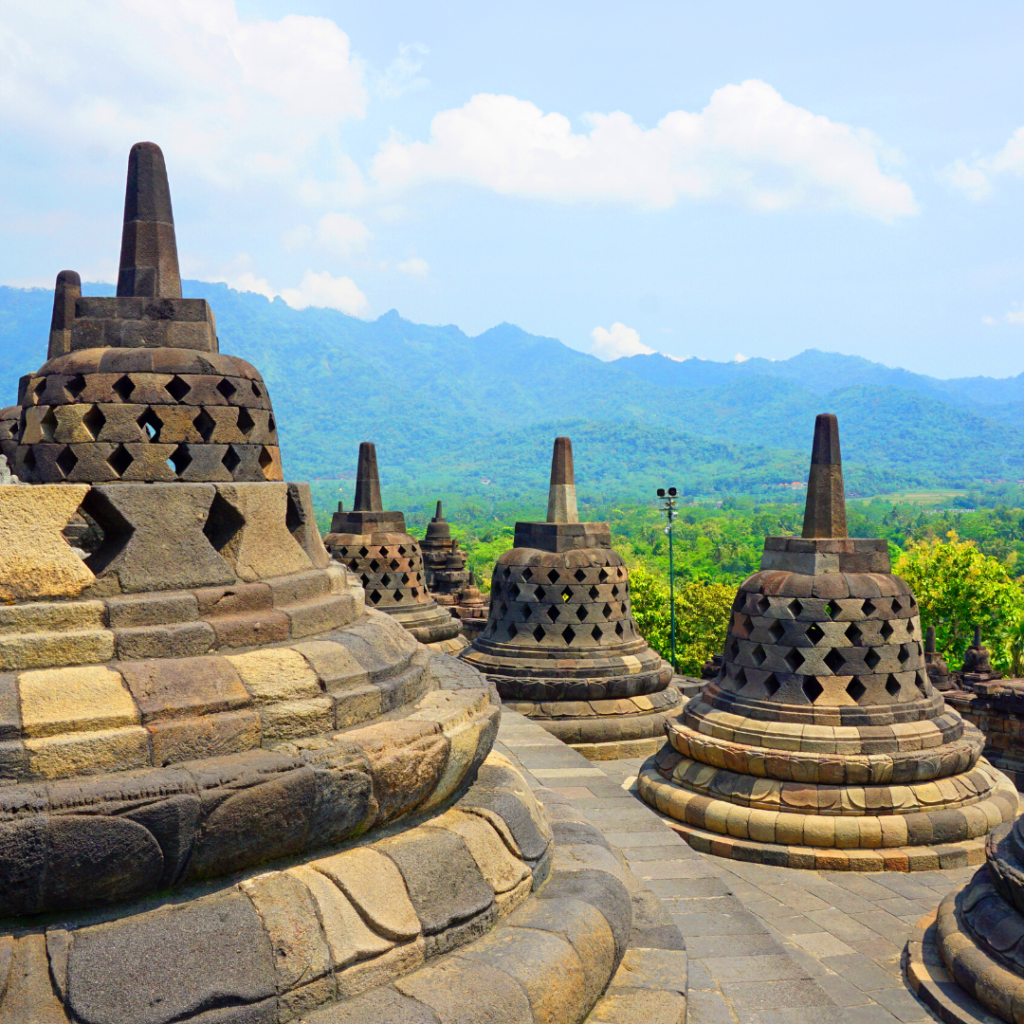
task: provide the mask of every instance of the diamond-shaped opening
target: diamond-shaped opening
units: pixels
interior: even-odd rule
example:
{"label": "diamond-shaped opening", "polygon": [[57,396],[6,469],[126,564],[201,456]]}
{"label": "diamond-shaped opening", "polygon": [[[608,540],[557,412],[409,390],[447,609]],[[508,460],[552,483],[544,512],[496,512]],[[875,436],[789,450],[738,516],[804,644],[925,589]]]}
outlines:
{"label": "diamond-shaped opening", "polygon": [[66,479],[79,461],[70,447],[65,447],[57,458],[56,461],[58,467]]}
{"label": "diamond-shaped opening", "polygon": [[259,466],[265,477],[274,464],[274,459],[270,449],[264,446],[261,450],[258,460]]}
{"label": "diamond-shaped opening", "polygon": [[250,385],[253,395],[257,398],[261,398],[263,393],[263,392],[259,384],[255,381],[251,381]]}
{"label": "diamond-shaped opening", "polygon": [[227,400],[230,400],[238,390],[230,381],[223,377],[216,386],[216,390]]}
{"label": "diamond-shaped opening", "polygon": [[859,702],[866,692],[866,688],[858,677],[854,677],[846,687],[846,692],[855,702]]}
{"label": "diamond-shaped opening", "polygon": [[364,547],[360,548],[359,553],[360,556],[365,558],[369,553],[368,549],[364,546]]}
{"label": "diamond-shaped opening", "polygon": [[25,469],[30,472],[36,468],[36,457],[33,448],[29,447],[25,453],[23,461]]}
{"label": "diamond-shaped opening", "polygon": [[823,660],[825,664],[833,674],[839,674],[844,663],[844,659],[839,650],[835,649],[831,649]]}
{"label": "diamond-shaped opening", "polygon": [[606,619],[611,617],[613,610],[611,606],[607,602],[602,609],[603,614]]}
{"label": "diamond-shaped opening", "polygon": [[181,403],[192,389],[190,385],[178,376],[174,376],[171,380],[165,387],[165,389],[175,402]]}
{"label": "diamond-shaped opening", "polygon": [[384,587],[389,587],[392,579],[386,572],[381,578],[381,582]]}
{"label": "diamond-shaped opening", "polygon": [[846,635],[853,646],[861,646],[863,639],[863,634],[860,628],[854,623],[850,623],[846,629]]}
{"label": "diamond-shaped opening", "polygon": [[769,636],[774,644],[778,644],[785,634],[785,629],[781,622],[777,620],[772,623],[768,630]]}
{"label": "diamond-shaped opening", "polygon": [[587,608],[583,605],[579,605],[576,609],[577,618],[581,621],[585,620],[587,617]]}
{"label": "diamond-shaped opening", "polygon": [[751,652],[751,656],[757,666],[760,666],[766,659],[766,653],[761,645],[756,645]]}
{"label": "diamond-shaped opening", "polygon": [[874,614],[876,607],[872,601],[869,599],[863,602],[862,607],[862,612],[866,617]]}
{"label": "diamond-shaped opening", "polygon": [[615,631],[621,640],[624,634],[624,628],[621,620],[616,623]]}
{"label": "diamond-shaped opening", "polygon": [[392,559],[388,564],[388,566],[392,571],[396,571],[399,568],[400,564],[396,559]]}
{"label": "diamond-shaped opening", "polygon": [[915,632],[915,625],[913,619],[907,619],[907,631],[909,636],[913,636]]}
{"label": "diamond-shaped opening", "polygon": [[738,591],[736,596],[732,604],[732,611],[736,612],[742,609],[746,601],[746,592],[742,591]]}
{"label": "diamond-shaped opening", "polygon": [[558,582],[560,574],[556,569],[551,569],[547,575],[549,582],[553,584]]}
{"label": "diamond-shaped opening", "polygon": [[514,623],[509,623],[507,629],[510,640],[515,638],[518,634],[519,630]]}
{"label": "diamond-shaped opening", "polygon": [[592,601],[597,599],[599,595],[599,591],[596,586],[592,586],[588,592],[588,593]]}
{"label": "diamond-shaped opening", "polygon": [[522,576],[523,580],[528,582],[533,578],[533,571],[528,567],[523,570]]}
{"label": "diamond-shaped opening", "polygon": [[734,637],[728,645],[728,649],[726,654],[731,660],[737,656],[739,649],[739,645],[737,640]]}
{"label": "diamond-shaped opening", "polygon": [[763,615],[769,608],[771,604],[768,599],[764,594],[759,594],[755,603],[755,613],[758,615]]}
{"label": "diamond-shaped opening", "polygon": [[803,610],[803,604],[798,600],[795,599],[788,602],[788,607],[795,619],[799,617]]}
{"label": "diamond-shaped opening", "polygon": [[561,592],[562,602],[568,602],[571,598],[573,596],[573,592],[569,586],[565,586]]}
{"label": "diamond-shaped opening", "polygon": [[613,585],[611,591],[611,597],[618,597],[619,593],[619,589],[617,585]]}
{"label": "diamond-shaped opening", "polygon": [[768,698],[772,697],[777,693],[781,686],[781,684],[774,672],[772,673],[764,680],[763,686],[765,687]]}
{"label": "diamond-shaped opening", "polygon": [[816,700],[825,690],[814,676],[808,676],[803,680],[801,688],[808,701],[813,704]]}
{"label": "diamond-shaped opening", "polygon": [[399,590],[395,590],[392,595],[393,599],[397,602],[403,601],[403,593]]}
{"label": "diamond-shaped opening", "polygon": [[241,459],[234,447],[235,446],[229,446],[222,458],[222,463],[229,473],[233,474],[241,462]]}
{"label": "diamond-shaped opening", "polygon": [[806,629],[806,637],[814,644],[816,644],[826,635],[818,624],[811,622]]}
{"label": "diamond-shaped opening", "polygon": [[86,387],[86,380],[83,374],[77,374],[70,379],[64,386],[65,391],[72,399],[76,399],[82,394]]}
{"label": "diamond-shaped opening", "polygon": [[545,595],[545,587],[539,585],[534,588],[534,596],[537,601],[541,601]]}
{"label": "diamond-shaped opening", "polygon": [[134,460],[132,456],[123,444],[118,446],[114,450],[108,457],[106,461],[114,471],[118,477],[123,476],[124,472],[130,467]]}
{"label": "diamond-shaped opening", "polygon": [[901,685],[894,675],[889,674],[885,686],[886,691],[892,696],[895,697],[900,693]]}
{"label": "diamond-shaped opening", "polygon": [[216,421],[209,414],[206,409],[200,409],[193,421],[193,425],[205,443],[210,442],[212,438],[217,425]]}
{"label": "diamond-shaped opening", "polygon": [[42,439],[50,442],[54,441],[55,432],[58,425],[57,420],[52,407],[50,407],[39,422],[39,426],[42,434]]}
{"label": "diamond-shaped opening", "polygon": [[592,636],[596,642],[600,643],[602,640],[603,634],[599,626],[595,625],[591,633]]}
{"label": "diamond-shaped opening", "polygon": [[513,582],[508,589],[509,596],[514,600],[518,598],[520,593],[520,589],[518,585]]}
{"label": "diamond-shaped opening", "polygon": [[550,606],[547,610],[547,615],[549,619],[553,622],[557,621],[559,614],[558,608],[554,606]]}
{"label": "diamond-shaped opening", "polygon": [[377,590],[375,589],[368,595],[373,604],[378,604],[382,598],[383,595]]}
{"label": "diamond-shaped opening", "polygon": [[738,667],[733,675],[735,683],[738,689],[742,689],[746,684],[748,680],[745,670],[741,667]]}
{"label": "diamond-shaped opening", "polygon": [[903,605],[899,597],[894,597],[891,604],[892,610],[894,615],[898,615],[903,609]]}
{"label": "diamond-shaped opening", "polygon": [[406,550],[404,546],[399,546],[398,550],[398,554],[403,556],[406,554]]}
{"label": "diamond-shaped opening", "polygon": [[219,491],[215,491],[214,497],[209,509],[203,531],[209,541],[218,552],[222,551],[228,546],[244,525],[245,521],[243,515],[221,495]]}
{"label": "diamond-shaped opening", "polygon": [[533,612],[533,606],[525,602],[522,607],[522,616],[525,621],[529,621],[532,616]]}
{"label": "diamond-shaped opening", "polygon": [[380,562],[376,559],[372,559],[369,563],[369,567],[372,572],[376,572],[380,567]]}
{"label": "diamond-shaped opening", "polygon": [[[152,407],[147,407],[140,417],[136,421],[150,442],[159,442],[160,438],[160,432],[164,424],[162,420],[153,409]],[[88,427],[88,415],[84,421]],[[95,430],[94,436],[98,436],[99,431]],[[99,412],[98,407],[94,407],[95,411]],[[88,428],[92,431],[92,427]]]}
{"label": "diamond-shaped opening", "polygon": [[544,640],[545,634],[544,628],[540,625],[538,625],[533,632],[534,638],[538,643]]}
{"label": "diamond-shaped opening", "polygon": [[566,626],[561,635],[566,644],[572,644],[575,639],[576,635],[575,631],[573,630],[571,626]]}
{"label": "diamond-shaped opening", "polygon": [[364,589],[369,586],[370,581],[370,577],[365,574],[361,574],[360,578],[362,585]]}
{"label": "diamond-shaped opening", "polygon": [[868,650],[865,656],[865,662],[869,668],[874,669],[879,663],[881,659],[876,650],[872,649]]}
{"label": "diamond-shaped opening", "polygon": [[599,573],[599,582],[604,583],[609,579],[609,575],[606,569],[602,568]]}
{"label": "diamond-shaped opening", "polygon": [[911,655],[911,645],[901,645],[897,658],[901,665],[905,665]]}
{"label": "diamond-shaped opening", "polygon": [[507,611],[507,605],[503,602],[498,604],[496,612],[498,618],[502,618],[506,615]]}
{"label": "diamond-shaped opening", "polygon": [[887,641],[894,631],[889,621],[885,620],[880,628],[880,635],[882,639]]}
{"label": "diamond-shaped opening", "polygon": [[45,391],[47,378],[45,377],[39,377],[33,389],[34,394],[38,397]]}
{"label": "diamond-shaped opening", "polygon": [[929,692],[929,681],[926,670],[922,669],[916,673],[916,684],[923,694],[927,696]]}
{"label": "diamond-shaped opening", "polygon": [[403,573],[400,578],[402,585],[407,585],[410,581],[410,577],[408,573]]}
{"label": "diamond-shaped opening", "polygon": [[179,444],[168,458],[168,464],[179,477],[184,474],[193,461],[191,454],[185,444]]}
{"label": "diamond-shaped opening", "polygon": [[135,389],[135,385],[127,375],[122,375],[112,386],[113,390],[123,402],[128,402]]}
{"label": "diamond-shaped opening", "polygon": [[785,655],[784,659],[791,672],[796,672],[802,667],[804,659],[801,653],[796,649],[792,649]]}
{"label": "diamond-shaped opening", "polygon": [[830,619],[834,620],[838,614],[842,611],[841,606],[833,599],[828,601],[825,607],[825,611]]}
{"label": "diamond-shaped opening", "polygon": [[420,593],[420,588],[413,586],[410,591],[411,595],[414,599],[419,597]]}
{"label": "diamond-shaped opening", "polygon": [[578,583],[582,583],[586,577],[586,572],[581,568],[575,572],[574,577]]}

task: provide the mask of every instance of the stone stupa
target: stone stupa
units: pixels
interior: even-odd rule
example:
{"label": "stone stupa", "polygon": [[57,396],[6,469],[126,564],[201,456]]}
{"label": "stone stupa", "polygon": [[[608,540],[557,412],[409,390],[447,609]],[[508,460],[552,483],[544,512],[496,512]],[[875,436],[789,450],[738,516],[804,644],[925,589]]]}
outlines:
{"label": "stone stupa", "polygon": [[667,728],[669,743],[640,770],[640,796],[678,822],[677,830],[698,850],[732,858],[800,868],[842,870],[919,870],[981,863],[987,833],[1017,815],[1018,797],[1012,784],[981,757],[984,737],[947,705],[928,679],[917,603],[907,583],[892,574],[886,540],[848,538],[837,420],[824,414],[816,422],[802,538],[767,537],[760,571],[743,582],[735,599],[720,672]]}
{"label": "stone stupa", "polygon": [[383,510],[375,445],[370,442],[361,442],[359,450],[354,505],[351,511],[344,511],[341,504],[333,515],[330,531],[323,540],[333,557],[349,568],[362,582],[370,606],[391,616],[421,642],[445,653],[456,654],[468,643],[461,635],[460,623],[435,601],[427,589],[423,559],[419,544],[407,531],[404,512]]}
{"label": "stone stupa", "polygon": [[489,617],[485,628],[461,657],[494,681],[504,702],[594,760],[651,754],[660,745],[667,716],[680,708],[680,691],[671,684],[671,667],[642,639],[631,611],[628,571],[622,558],[612,549],[609,525],[578,520],[571,440],[562,436],[554,441],[547,519],[543,522],[516,522],[513,548],[499,556],[493,573]]}
{"label": "stone stupa", "polygon": [[[583,1021],[616,970],[633,923],[620,868],[589,857],[596,830],[574,822],[554,844],[551,824],[566,813],[544,810],[509,761],[490,753],[501,709],[495,694],[472,668],[422,646],[392,618],[366,607],[360,582],[329,558],[316,529],[307,485],[283,483],[269,397],[255,368],[220,353],[207,302],[181,298],[168,186],[159,147],[142,142],[131,149],[118,297],[84,298],[70,272],[58,279],[50,357],[20,388],[16,462],[24,483],[0,485],[0,1022],[15,1024],[379,1024],[383,1021]],[[79,516],[76,551],[64,531]]]}

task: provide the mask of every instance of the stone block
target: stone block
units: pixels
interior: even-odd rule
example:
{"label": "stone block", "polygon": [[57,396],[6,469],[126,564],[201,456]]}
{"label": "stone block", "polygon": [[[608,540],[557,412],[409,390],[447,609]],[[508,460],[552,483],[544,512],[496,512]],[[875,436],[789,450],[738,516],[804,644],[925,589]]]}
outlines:
{"label": "stone block", "polygon": [[225,519],[233,518],[236,525],[235,532],[218,549],[240,579],[251,581],[303,572],[313,568],[313,562],[287,529],[287,485],[282,483],[269,486],[265,484],[216,484],[219,499],[226,507],[221,513]]}
{"label": "stone block", "polygon": [[331,579],[324,571],[314,570],[266,580],[271,593],[273,605],[279,608],[289,605],[310,602],[331,594]]}
{"label": "stone block", "polygon": [[4,984],[0,989],[0,1024],[68,1024],[68,1018],[52,985],[47,951],[45,934],[37,932],[24,935],[14,941],[10,950],[9,973],[3,979]]}
{"label": "stone block", "polygon": [[139,712],[120,674],[99,665],[22,672],[18,679],[23,727],[26,737],[35,738],[71,732],[108,729],[137,724],[140,720]]}
{"label": "stone block", "polygon": [[87,486],[62,484],[32,486],[0,485],[0,549],[5,553],[0,562],[0,602],[9,603],[48,597],[75,598],[94,581],[94,575],[67,543],[62,532],[75,514],[89,490]]}
{"label": "stone block", "polygon": [[335,722],[334,705],[330,697],[322,696],[317,698],[293,700],[282,700],[264,704],[259,707],[262,740],[266,743],[273,743],[319,735],[333,731]]}
{"label": "stone block", "polygon": [[312,861],[308,866],[330,878],[345,894],[378,933],[397,942],[407,942],[417,937],[421,931],[420,923],[409,897],[404,880],[395,862],[373,848],[361,847],[333,856]]}
{"label": "stone block", "polygon": [[316,674],[302,655],[291,648],[272,648],[236,655],[227,655],[226,660],[235,668],[243,684],[258,706],[284,700],[322,697],[322,691]]}
{"label": "stone block", "polygon": [[176,906],[168,906],[75,931],[67,966],[68,1006],[78,1018],[91,1021],[109,1020],[113,1008],[118,1024],[162,1024],[187,1019],[214,1005],[237,1006],[238,1019],[244,1020],[244,1008],[272,998],[276,993],[274,956],[267,933],[249,898],[240,891],[201,898]]}
{"label": "stone block", "polygon": [[342,692],[334,697],[335,705],[336,727],[340,729],[346,729],[379,717],[382,712],[382,695],[378,686],[366,685]]}
{"label": "stone block", "polygon": [[343,892],[326,876],[307,866],[290,868],[286,873],[301,882],[311,894],[316,903],[331,956],[332,965],[337,972],[358,961],[381,955],[394,946],[392,941],[373,932],[365,923],[356,908]]}
{"label": "stone block", "polygon": [[132,628],[114,630],[117,658],[125,660],[146,659],[151,658],[180,659],[197,657],[206,653],[215,646],[217,639],[215,630],[207,622],[185,622],[166,625],[132,627]]}
{"label": "stone block", "polygon": [[[324,545],[316,524],[313,504],[309,483],[288,483],[288,507],[290,523],[289,529],[296,541],[305,552],[315,567],[319,569],[326,568],[332,561]],[[277,473],[267,479],[280,479],[280,469],[277,465]]]}
{"label": "stone block", "polygon": [[79,632],[91,632],[104,629],[107,624],[104,602],[85,600],[78,601],[38,602],[0,607],[0,636],[36,633]]}
{"label": "stone block", "polygon": [[42,737],[25,741],[30,770],[36,777],[53,779],[81,775],[89,775],[130,770],[146,767],[150,764],[149,734],[140,725],[122,728]]}
{"label": "stone block", "polygon": [[292,649],[299,652],[312,667],[325,691],[332,695],[338,695],[365,687],[369,676],[348,648],[335,642],[318,640],[291,644]]}
{"label": "stone block", "polygon": [[385,1024],[439,1024],[439,1019],[435,1013],[416,999],[403,995],[391,988],[382,988],[368,991],[337,1006],[327,1007],[320,1011],[309,1014],[304,1024]]}
{"label": "stone block", "polygon": [[219,647],[226,648],[256,647],[288,640],[290,636],[290,626],[287,616],[275,610],[231,615],[218,615],[208,620],[215,631]]}
{"label": "stone block", "polygon": [[451,810],[431,821],[433,826],[450,830],[459,836],[468,848],[482,875],[496,894],[508,892],[530,875],[529,868],[521,861],[513,857],[497,834],[486,821],[478,816],[455,810]]}
{"label": "stone block", "polygon": [[398,990],[432,1009],[443,1024],[535,1024],[535,1017],[526,993],[519,983],[502,971],[488,965],[454,956],[433,966],[429,966],[394,984]]}
{"label": "stone block", "polygon": [[358,611],[355,600],[348,595],[332,595],[320,600],[285,606],[281,609],[288,618],[291,636],[296,639],[320,634],[343,627],[352,621]]}
{"label": "stone block", "polygon": [[236,670],[227,657],[208,656],[180,660],[158,659],[120,663],[119,669],[145,723],[176,717],[201,715],[240,709],[249,705],[251,699]]}
{"label": "stone block", "polygon": [[235,579],[231,568],[215,549],[204,531],[214,495],[212,484],[163,484],[98,485],[89,492],[87,510],[104,530],[104,543],[90,559],[90,565],[98,576],[115,575],[124,593],[180,589],[231,582]]}
{"label": "stone block", "polygon": [[86,631],[24,634],[0,636],[0,670],[6,669],[13,670],[95,664],[109,660],[115,655],[115,636],[109,631],[101,629]]}
{"label": "stone block", "polygon": [[108,599],[105,603],[111,628],[118,629],[179,623],[196,621],[199,617],[198,601],[194,593],[178,593],[136,594]]}
{"label": "stone block", "polygon": [[146,726],[150,736],[153,764],[159,766],[175,764],[193,760],[239,753],[261,747],[261,725],[259,713],[252,711],[234,711],[193,717],[177,718],[152,722]]}

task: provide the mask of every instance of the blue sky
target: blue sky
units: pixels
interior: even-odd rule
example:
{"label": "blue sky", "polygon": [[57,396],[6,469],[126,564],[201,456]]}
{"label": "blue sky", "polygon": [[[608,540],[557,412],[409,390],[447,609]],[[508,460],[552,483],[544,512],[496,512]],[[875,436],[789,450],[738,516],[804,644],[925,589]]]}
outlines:
{"label": "blue sky", "polygon": [[680,358],[788,357],[810,347],[855,354],[943,377],[1024,373],[1024,4],[600,3],[344,3],[327,0],[93,0],[88,4],[5,0],[0,16],[0,283],[42,286],[67,267],[90,279],[114,279],[127,149],[141,138],[159,142],[168,160],[184,274],[372,318],[393,307],[412,321],[457,324],[471,334],[505,320],[606,358],[650,348]]}

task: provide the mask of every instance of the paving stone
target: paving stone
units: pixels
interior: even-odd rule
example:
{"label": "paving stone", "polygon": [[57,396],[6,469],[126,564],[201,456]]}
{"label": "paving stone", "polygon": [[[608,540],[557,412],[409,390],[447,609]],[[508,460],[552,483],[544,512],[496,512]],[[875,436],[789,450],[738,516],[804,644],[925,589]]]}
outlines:
{"label": "paving stone", "polygon": [[717,992],[691,991],[687,994],[687,1024],[735,1024],[736,1020],[723,996]]}
{"label": "paving stone", "polygon": [[786,980],[787,981],[739,982],[726,982],[721,985],[723,994],[737,1010],[748,1009],[771,1009],[812,1006],[831,1006],[831,1000],[815,982],[808,980]]}

